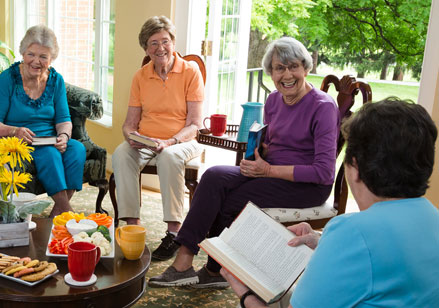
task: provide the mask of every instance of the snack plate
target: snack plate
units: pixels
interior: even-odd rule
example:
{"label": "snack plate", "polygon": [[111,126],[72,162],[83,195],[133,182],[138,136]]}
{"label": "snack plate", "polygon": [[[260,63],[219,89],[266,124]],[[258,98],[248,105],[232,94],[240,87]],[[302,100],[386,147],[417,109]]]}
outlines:
{"label": "snack plate", "polygon": [[19,278],[16,278],[12,276],[8,276],[2,273],[0,273],[0,277],[1,277],[20,283],[29,286],[35,286],[35,285],[40,283],[53,276],[59,272],[58,268],[55,272],[46,276],[42,279],[34,282],[31,282],[25,281]]}
{"label": "snack plate", "polygon": [[[101,258],[114,258],[115,246],[114,241],[115,243],[114,230],[114,218],[109,229],[111,239],[111,243],[110,244],[112,248],[112,250],[109,255],[103,256],[101,254]],[[65,254],[54,254],[49,252],[48,246],[54,237],[51,231],[50,233],[49,240],[46,249],[46,256],[53,257],[63,258],[67,258],[67,255]],[[52,223],[52,225],[52,230],[54,227]]]}

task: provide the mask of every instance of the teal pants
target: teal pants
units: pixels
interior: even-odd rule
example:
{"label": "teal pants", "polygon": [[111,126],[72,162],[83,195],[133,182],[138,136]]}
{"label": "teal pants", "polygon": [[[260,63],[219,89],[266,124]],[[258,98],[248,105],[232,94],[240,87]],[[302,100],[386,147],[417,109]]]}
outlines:
{"label": "teal pants", "polygon": [[71,138],[68,142],[66,151],[62,154],[53,146],[36,146],[35,151],[31,153],[33,157],[37,172],[37,177],[39,181],[41,181],[48,195],[51,196],[63,190],[73,190],[80,191],[82,188],[84,167],[86,155],[86,150],[82,143]]}

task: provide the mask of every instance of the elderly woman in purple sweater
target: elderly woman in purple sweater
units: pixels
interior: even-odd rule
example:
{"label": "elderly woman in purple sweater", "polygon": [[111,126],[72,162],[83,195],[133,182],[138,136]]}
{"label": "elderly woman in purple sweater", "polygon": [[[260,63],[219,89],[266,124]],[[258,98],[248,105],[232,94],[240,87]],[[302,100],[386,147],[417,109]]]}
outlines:
{"label": "elderly woman in purple sweater", "polygon": [[333,99],[327,94],[313,87],[305,79],[312,66],[312,58],[302,43],[292,38],[284,37],[271,43],[268,47],[262,61],[264,71],[271,76],[277,90],[270,94],[264,107],[264,121],[268,126],[262,158],[255,149],[255,161],[243,160],[239,166],[216,166],[208,169],[203,175],[195,193],[190,210],[175,240],[180,246],[174,262],[164,273],[149,280],[149,286],[171,286],[192,285],[197,288],[223,288],[229,285],[219,274],[221,266],[210,257],[205,266],[196,272],[192,266],[193,257],[199,252],[198,244],[207,236],[211,237],[218,236],[224,228],[229,226],[249,200],[262,208],[306,208],[321,205],[329,196],[335,176],[336,148],[340,122],[339,110]]}

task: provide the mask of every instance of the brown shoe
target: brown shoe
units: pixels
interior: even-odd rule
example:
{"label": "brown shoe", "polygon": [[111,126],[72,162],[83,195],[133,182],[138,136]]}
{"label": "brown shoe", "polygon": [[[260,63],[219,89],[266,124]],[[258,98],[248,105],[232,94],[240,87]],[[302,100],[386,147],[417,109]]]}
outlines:
{"label": "brown shoe", "polygon": [[181,286],[196,284],[198,280],[197,274],[191,266],[187,271],[182,272],[177,271],[173,266],[169,266],[161,275],[156,276],[149,279],[148,284],[149,286],[154,287]]}
{"label": "brown shoe", "polygon": [[195,273],[198,277],[198,283],[191,285],[192,288],[203,289],[207,288],[216,289],[224,289],[229,287],[229,284],[221,275],[217,276],[211,276],[207,270],[205,265],[200,270]]}

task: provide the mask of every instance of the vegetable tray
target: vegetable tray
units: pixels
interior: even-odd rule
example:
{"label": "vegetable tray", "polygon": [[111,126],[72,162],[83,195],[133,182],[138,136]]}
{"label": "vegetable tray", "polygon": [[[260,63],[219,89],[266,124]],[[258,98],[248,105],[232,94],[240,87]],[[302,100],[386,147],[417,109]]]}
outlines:
{"label": "vegetable tray", "polygon": [[[109,229],[111,239],[111,243],[110,243],[112,250],[110,254],[105,256],[101,255],[101,258],[114,258],[115,252],[115,247],[114,224],[114,218],[113,221]],[[49,244],[52,240],[54,236],[53,235],[51,231],[50,234],[48,242],[46,249],[46,256],[53,257],[63,258],[67,258],[67,255],[65,254],[56,254],[50,253],[48,246]],[[52,228],[53,230],[54,226],[52,223]]]}

